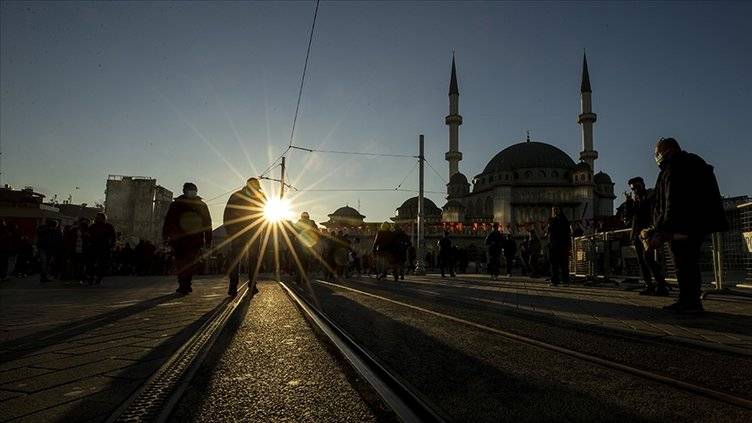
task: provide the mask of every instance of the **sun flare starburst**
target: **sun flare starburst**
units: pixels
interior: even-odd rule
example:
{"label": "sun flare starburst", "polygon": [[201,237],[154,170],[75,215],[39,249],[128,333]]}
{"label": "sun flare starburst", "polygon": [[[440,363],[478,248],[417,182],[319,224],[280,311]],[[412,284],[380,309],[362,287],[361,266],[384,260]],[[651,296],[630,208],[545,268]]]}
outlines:
{"label": "sun flare starburst", "polygon": [[264,217],[267,221],[272,223],[290,219],[292,218],[292,209],[291,211],[289,200],[277,198],[271,198],[265,203],[263,211]]}

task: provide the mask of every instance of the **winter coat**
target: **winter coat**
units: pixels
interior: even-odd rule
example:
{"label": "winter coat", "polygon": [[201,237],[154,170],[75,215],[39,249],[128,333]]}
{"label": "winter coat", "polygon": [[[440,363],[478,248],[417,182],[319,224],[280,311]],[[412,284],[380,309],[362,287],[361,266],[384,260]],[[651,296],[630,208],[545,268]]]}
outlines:
{"label": "winter coat", "polygon": [[645,194],[642,198],[638,197],[634,199],[628,199],[625,204],[625,215],[627,219],[631,220],[631,235],[633,238],[639,236],[640,232],[653,224],[653,210],[655,202],[655,190],[651,189],[647,189]]}
{"label": "winter coat", "polygon": [[439,253],[440,257],[451,257],[453,254],[453,245],[452,240],[448,236],[444,236],[438,241]]}
{"label": "winter coat", "polygon": [[116,238],[116,234],[114,228],[111,224],[103,222],[99,223],[96,222],[89,226],[89,245],[94,253],[102,253],[109,252],[115,244]]}
{"label": "winter coat", "polygon": [[[245,188],[235,192],[229,197],[223,215],[223,223],[228,235],[231,236],[246,229],[240,237],[251,239],[256,231],[262,229],[260,225],[255,222],[263,218],[263,212],[266,201],[266,196],[261,192],[249,193]],[[250,225],[254,225],[252,229],[247,229]]]}
{"label": "winter coat", "polygon": [[548,231],[548,235],[551,248],[557,250],[569,250],[571,243],[571,231],[569,223],[566,217],[562,214],[557,217],[551,217],[549,220]]}
{"label": "winter coat", "polygon": [[507,257],[512,257],[516,255],[517,251],[517,246],[515,241],[511,238],[505,238],[502,244],[504,252],[504,256]]}
{"label": "winter coat", "polygon": [[211,219],[207,205],[202,201],[200,197],[188,197],[182,194],[171,203],[166,215],[163,230],[163,238],[169,241],[171,246],[176,250],[188,250],[199,249],[205,246],[211,245],[212,235],[212,228]]}
{"label": "winter coat", "polygon": [[489,233],[485,240],[485,244],[487,247],[489,254],[494,255],[500,255],[502,249],[503,241],[504,241],[503,236],[499,231],[495,230]]}
{"label": "winter coat", "polygon": [[657,231],[702,236],[709,233],[727,230],[728,224],[722,204],[722,200],[712,166],[695,154],[682,151],[661,163],[661,170],[656,183],[654,226]]}

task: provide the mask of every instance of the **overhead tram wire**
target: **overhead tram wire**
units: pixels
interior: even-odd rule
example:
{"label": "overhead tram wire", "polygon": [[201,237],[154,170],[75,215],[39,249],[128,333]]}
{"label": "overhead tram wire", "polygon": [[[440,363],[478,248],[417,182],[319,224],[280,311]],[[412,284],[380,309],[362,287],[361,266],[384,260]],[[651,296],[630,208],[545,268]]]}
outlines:
{"label": "overhead tram wire", "polygon": [[297,146],[292,145],[290,148],[308,152],[311,153],[326,153],[333,154],[356,155],[368,156],[389,157],[412,158],[419,158],[415,155],[402,154],[380,153],[357,152],[337,150],[332,150],[314,149]]}
{"label": "overhead tram wire", "polygon": [[289,143],[288,150],[292,148],[297,119],[298,118],[304,84],[310,53],[315,27],[319,6],[320,0],[317,0],[316,2],[312,24],[310,32],[302,74],[299,89],[295,113],[294,116]]}
{"label": "overhead tram wire", "polygon": [[[355,188],[351,189],[299,189],[298,192],[396,192],[409,192],[416,193],[420,191],[413,189],[392,188]],[[424,190],[425,193],[440,194],[444,194],[443,192],[433,191],[428,191]]]}
{"label": "overhead tram wire", "polygon": [[437,176],[446,184],[448,183],[443,177],[431,164],[428,160],[424,158],[424,160]]}

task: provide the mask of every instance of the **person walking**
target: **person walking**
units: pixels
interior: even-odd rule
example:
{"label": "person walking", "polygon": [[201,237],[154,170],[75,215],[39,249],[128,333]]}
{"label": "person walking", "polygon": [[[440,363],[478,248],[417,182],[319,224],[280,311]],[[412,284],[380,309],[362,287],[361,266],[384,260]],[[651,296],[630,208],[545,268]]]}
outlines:
{"label": "person walking", "polygon": [[454,264],[454,247],[453,242],[448,231],[445,231],[443,236],[437,243],[439,250],[439,265],[442,277],[445,277],[446,270],[449,270],[450,277],[455,277]]}
{"label": "person walking", "polygon": [[630,235],[634,246],[639,266],[645,286],[644,290],[639,295],[669,296],[669,292],[663,272],[655,257],[655,251],[647,252],[640,237],[641,232],[651,226],[653,222],[653,209],[655,201],[655,190],[646,188],[642,177],[633,177],[628,182],[632,194],[626,194],[625,211],[625,217],[631,229]]}
{"label": "person walking", "polygon": [[7,281],[9,274],[9,264],[13,249],[13,236],[10,225],[7,224],[5,220],[0,218],[0,281]]}
{"label": "person walking", "polygon": [[549,240],[549,258],[551,265],[551,286],[558,286],[560,283],[569,284],[569,256],[571,248],[571,229],[568,220],[562,211],[560,207],[552,207],[552,217],[549,219],[547,233]]}
{"label": "person walking", "polygon": [[531,277],[538,277],[540,272],[538,265],[540,259],[541,253],[542,248],[540,239],[536,233],[535,229],[530,229],[527,242],[527,252],[529,257],[527,262]]}
{"label": "person walking", "polygon": [[87,271],[88,275],[87,282],[96,285],[101,285],[104,275],[109,268],[112,249],[115,245],[116,237],[114,226],[107,222],[107,218],[104,213],[100,212],[95,215],[94,223],[89,228],[89,250],[88,248],[89,265]]}
{"label": "person walking", "polygon": [[298,283],[304,283],[310,276],[315,257],[315,248],[319,240],[319,232],[317,224],[310,217],[309,212],[302,212],[298,221],[293,224],[296,234],[295,248],[300,263],[300,267],[296,273],[296,279]]}
{"label": "person walking", "polygon": [[176,198],[170,205],[166,214],[162,233],[163,239],[167,241],[174,253],[178,276],[178,284],[177,293],[186,294],[192,292],[192,279],[201,256],[202,249],[210,247],[212,239],[212,226],[210,214],[207,206],[198,195],[198,190],[195,184],[187,182],[183,186],[183,194]]}
{"label": "person walking", "polygon": [[486,236],[485,243],[488,254],[488,263],[487,268],[492,281],[497,280],[500,274],[501,260],[503,236],[499,230],[499,223],[493,223],[492,231]]}
{"label": "person walking", "polygon": [[507,277],[512,275],[514,260],[517,253],[517,246],[515,241],[512,237],[511,234],[507,234],[504,238],[502,245],[504,257],[505,257],[506,271]]}
{"label": "person walking", "polygon": [[236,296],[239,280],[240,265],[241,261],[246,260],[249,274],[249,288],[253,294],[257,293],[256,282],[257,273],[260,267],[262,258],[261,245],[263,234],[263,213],[267,198],[262,190],[258,179],[252,177],[247,180],[243,188],[233,193],[228,200],[223,215],[223,224],[230,240],[231,250],[227,272],[229,280],[228,296]]}
{"label": "person walking", "polygon": [[394,248],[395,262],[399,279],[404,280],[405,274],[405,269],[408,258],[408,250],[411,245],[410,237],[406,234],[402,228],[398,226],[395,232],[395,244]]}
{"label": "person walking", "polygon": [[679,298],[676,303],[664,307],[664,310],[682,313],[701,313],[703,309],[701,298],[701,288],[702,280],[699,263],[702,243],[708,234],[727,230],[728,226],[717,181],[712,167],[697,155],[682,150],[677,140],[673,138],[660,138],[655,147],[655,159],[660,169],[655,188],[655,210],[653,227],[643,230],[641,237],[645,240],[648,252],[654,251],[664,243],[668,243],[676,270],[676,274],[679,287]]}

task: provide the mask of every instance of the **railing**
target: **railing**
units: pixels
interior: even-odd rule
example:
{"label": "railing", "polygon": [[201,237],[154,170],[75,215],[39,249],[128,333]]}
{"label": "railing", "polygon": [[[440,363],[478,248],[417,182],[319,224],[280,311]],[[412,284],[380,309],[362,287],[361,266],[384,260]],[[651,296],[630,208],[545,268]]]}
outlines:
{"label": "railing", "polygon": [[[707,238],[703,244],[700,265],[704,281],[712,281],[718,289],[734,286],[752,288],[752,229],[752,202],[726,211],[730,226],[728,231],[713,234]],[[574,238],[570,274],[591,279],[642,279],[635,249],[628,229],[604,232]],[[668,281],[675,281],[675,270],[667,244],[662,249],[656,252],[656,260],[662,265]]]}

